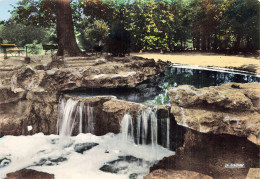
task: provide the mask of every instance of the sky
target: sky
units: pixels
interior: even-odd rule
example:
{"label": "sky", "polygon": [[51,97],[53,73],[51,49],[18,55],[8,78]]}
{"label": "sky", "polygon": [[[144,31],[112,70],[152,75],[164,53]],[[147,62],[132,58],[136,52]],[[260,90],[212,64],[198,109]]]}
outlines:
{"label": "sky", "polygon": [[10,4],[16,5],[15,4],[20,0],[0,0],[0,21],[4,20],[8,20],[11,16],[10,12],[8,12],[8,10],[12,10],[13,9]]}

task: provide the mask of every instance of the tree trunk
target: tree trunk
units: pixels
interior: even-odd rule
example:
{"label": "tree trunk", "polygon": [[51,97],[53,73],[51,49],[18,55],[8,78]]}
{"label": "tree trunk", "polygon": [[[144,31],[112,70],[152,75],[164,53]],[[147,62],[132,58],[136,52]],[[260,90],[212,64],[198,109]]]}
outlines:
{"label": "tree trunk", "polygon": [[194,33],[192,37],[192,42],[193,46],[192,47],[192,51],[195,47],[195,40]]}
{"label": "tree trunk", "polygon": [[207,50],[210,51],[211,49],[210,35],[211,34],[207,34]]}
{"label": "tree trunk", "polygon": [[202,31],[202,43],[201,47],[202,45],[202,50],[205,51],[206,51],[206,36],[204,28]]}
{"label": "tree trunk", "polygon": [[235,46],[234,48],[236,49],[234,50],[238,52],[239,51],[241,46],[241,42],[242,36],[239,34],[237,34]]}
{"label": "tree trunk", "polygon": [[214,46],[213,47],[216,52],[218,45],[217,31],[218,30],[215,30],[214,39]]}
{"label": "tree trunk", "polygon": [[200,33],[201,32],[197,31],[197,35],[196,44],[196,50],[199,51],[200,49]]}
{"label": "tree trunk", "polygon": [[221,36],[221,31],[219,29],[218,36],[218,47],[221,51],[222,47]]}
{"label": "tree trunk", "polygon": [[56,17],[57,21],[56,25],[58,42],[58,50],[57,55],[60,56],[79,56],[83,55],[77,44],[74,31],[74,27],[72,19],[72,10],[70,6],[70,0],[56,0]]}

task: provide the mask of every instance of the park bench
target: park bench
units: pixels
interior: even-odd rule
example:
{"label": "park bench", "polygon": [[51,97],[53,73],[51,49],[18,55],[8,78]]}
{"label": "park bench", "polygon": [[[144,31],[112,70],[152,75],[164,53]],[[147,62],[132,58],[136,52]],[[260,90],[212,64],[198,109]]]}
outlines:
{"label": "park bench", "polygon": [[12,52],[10,53],[14,52],[18,52],[18,53],[20,57],[20,52],[23,51],[24,51],[24,49],[20,49],[14,44],[0,44],[0,45],[4,52],[4,59],[7,59],[7,52]]}
{"label": "park bench", "polygon": [[51,50],[51,55],[53,58],[53,51],[58,49],[58,45],[42,45],[43,49],[44,51],[45,49],[45,56],[48,50]]}

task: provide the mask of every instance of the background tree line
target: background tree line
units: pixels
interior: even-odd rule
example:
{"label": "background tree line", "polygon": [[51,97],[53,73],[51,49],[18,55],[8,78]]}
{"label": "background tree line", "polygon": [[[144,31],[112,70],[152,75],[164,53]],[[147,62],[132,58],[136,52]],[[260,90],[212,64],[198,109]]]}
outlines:
{"label": "background tree line", "polygon": [[[149,50],[162,52],[169,51],[195,50],[204,51],[214,51],[219,52],[228,50],[234,52],[246,51],[246,52],[259,50],[259,10],[260,4],[258,0],[73,0],[70,4],[72,11],[72,17],[75,35],[80,48],[88,51],[96,45],[102,45],[107,44],[108,48],[120,49],[123,50],[129,47],[136,52]],[[56,30],[56,16],[57,14],[55,0],[22,0],[15,5],[12,14],[12,18],[6,22],[2,22],[0,26],[0,40],[10,43],[18,43],[22,46],[29,43],[55,43],[57,31]],[[19,34],[14,30],[18,28]]]}

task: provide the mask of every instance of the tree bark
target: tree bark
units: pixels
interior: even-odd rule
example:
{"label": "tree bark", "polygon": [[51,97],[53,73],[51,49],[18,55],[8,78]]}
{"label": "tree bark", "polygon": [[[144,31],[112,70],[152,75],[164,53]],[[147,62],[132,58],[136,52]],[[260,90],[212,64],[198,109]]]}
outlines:
{"label": "tree bark", "polygon": [[201,47],[203,51],[206,51],[206,36],[204,28],[202,31],[202,39],[201,37],[202,42]]}
{"label": "tree bark", "polygon": [[75,35],[74,31],[74,27],[72,19],[72,10],[70,6],[70,0],[56,0],[56,17],[57,21],[56,24],[58,43],[58,50],[57,55],[60,56],[82,56],[83,54],[79,48],[77,44]]}
{"label": "tree bark", "polygon": [[200,49],[200,33],[198,29],[197,33],[196,46],[196,50],[199,51]]}
{"label": "tree bark", "polygon": [[234,48],[236,49],[234,50],[238,52],[239,51],[241,46],[241,42],[242,36],[239,34],[237,34],[235,46]]}
{"label": "tree bark", "polygon": [[207,50],[210,51],[211,49],[210,35],[211,34],[207,34]]}
{"label": "tree bark", "polygon": [[218,45],[217,31],[218,30],[215,30],[214,39],[214,46],[213,47],[216,52]]}

